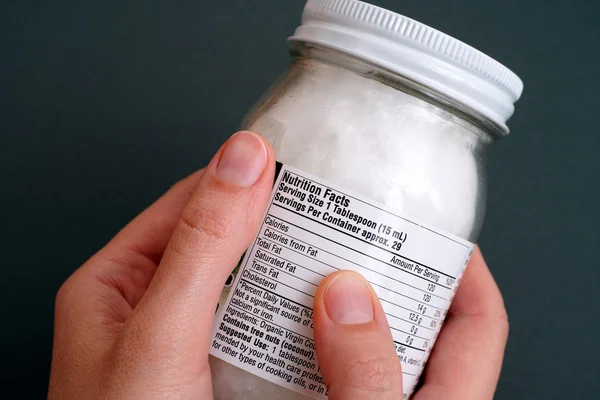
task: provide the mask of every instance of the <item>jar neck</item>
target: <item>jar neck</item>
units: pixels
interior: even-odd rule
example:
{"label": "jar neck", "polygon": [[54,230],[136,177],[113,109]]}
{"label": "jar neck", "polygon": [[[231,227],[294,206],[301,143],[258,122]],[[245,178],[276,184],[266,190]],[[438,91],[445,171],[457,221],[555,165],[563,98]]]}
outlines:
{"label": "jar neck", "polygon": [[496,139],[504,136],[503,129],[479,113],[448,97],[406,77],[348,54],[332,49],[311,44],[296,43],[290,48],[290,55],[299,63],[315,60],[351,71],[365,78],[375,80],[422,100],[432,105],[442,114],[449,114],[455,117],[454,120],[480,136],[484,136],[490,139]]}

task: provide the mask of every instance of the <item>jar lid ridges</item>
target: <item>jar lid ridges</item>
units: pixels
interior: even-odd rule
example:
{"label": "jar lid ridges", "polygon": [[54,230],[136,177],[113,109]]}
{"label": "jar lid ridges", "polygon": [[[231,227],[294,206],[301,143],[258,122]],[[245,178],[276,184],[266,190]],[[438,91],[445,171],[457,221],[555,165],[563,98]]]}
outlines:
{"label": "jar lid ridges", "polygon": [[480,74],[506,90],[516,99],[521,95],[523,85],[518,76],[500,63],[476,49],[435,29],[411,19],[376,6],[356,0],[308,0],[304,11],[316,11],[336,14],[350,18],[371,28],[387,33],[390,39],[401,39],[413,41],[414,45],[422,46],[443,55],[462,66]]}

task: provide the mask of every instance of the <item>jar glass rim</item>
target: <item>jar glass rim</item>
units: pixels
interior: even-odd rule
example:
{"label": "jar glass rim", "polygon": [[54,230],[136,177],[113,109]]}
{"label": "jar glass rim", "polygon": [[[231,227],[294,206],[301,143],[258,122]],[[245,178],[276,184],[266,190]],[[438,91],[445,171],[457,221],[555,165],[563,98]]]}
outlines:
{"label": "jar glass rim", "polygon": [[294,59],[315,59],[353,72],[368,79],[374,79],[386,85],[416,97],[444,111],[454,115],[467,124],[477,128],[493,138],[499,138],[509,134],[505,129],[481,113],[448,96],[400,74],[363,59],[339,50],[314,44],[297,41],[290,44],[290,56]]}

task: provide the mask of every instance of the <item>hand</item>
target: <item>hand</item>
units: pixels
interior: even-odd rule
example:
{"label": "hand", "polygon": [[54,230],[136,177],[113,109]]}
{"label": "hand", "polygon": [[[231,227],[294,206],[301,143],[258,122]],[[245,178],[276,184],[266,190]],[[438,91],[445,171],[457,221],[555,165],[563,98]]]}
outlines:
{"label": "hand", "polygon": [[[329,400],[356,399],[402,399],[402,375],[386,318],[379,301],[369,285],[359,274],[349,271],[339,271],[322,280],[315,297],[314,314],[314,332],[319,364],[329,391]],[[426,367],[423,386],[412,396],[412,400],[484,400],[493,398],[501,367],[508,334],[508,321],[501,294],[478,248],[476,248],[467,267],[445,322]]]}
{"label": "hand", "polygon": [[[258,135],[246,132],[234,135],[218,152],[206,168],[181,181],[128,225],[109,243],[81,267],[63,284],[56,298],[55,333],[49,393],[49,399],[212,399],[212,388],[208,356],[214,312],[223,284],[256,233],[272,188],[274,169],[274,155],[268,143]],[[323,280],[315,299],[315,336],[320,364],[332,399],[402,398],[400,367],[381,305],[366,282],[354,272],[339,272]],[[466,273],[427,369],[425,383],[414,399],[491,399],[497,381],[507,332],[506,316],[500,295],[478,251]],[[347,302],[348,288],[354,293]]]}

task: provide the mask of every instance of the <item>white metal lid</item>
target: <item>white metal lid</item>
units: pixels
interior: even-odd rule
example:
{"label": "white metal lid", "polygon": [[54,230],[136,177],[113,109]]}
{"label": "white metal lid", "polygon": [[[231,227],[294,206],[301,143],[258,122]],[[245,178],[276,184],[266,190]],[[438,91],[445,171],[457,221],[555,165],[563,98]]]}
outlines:
{"label": "white metal lid", "polygon": [[519,98],[523,89],[523,84],[519,77],[507,68],[490,57],[462,42],[419,22],[376,6],[356,0],[308,0],[302,15],[302,23],[288,41],[311,43],[335,49],[368,61],[409,78],[451,98],[484,115],[508,133],[506,122],[514,112],[514,104]]}

